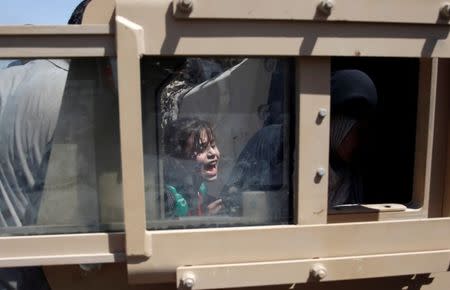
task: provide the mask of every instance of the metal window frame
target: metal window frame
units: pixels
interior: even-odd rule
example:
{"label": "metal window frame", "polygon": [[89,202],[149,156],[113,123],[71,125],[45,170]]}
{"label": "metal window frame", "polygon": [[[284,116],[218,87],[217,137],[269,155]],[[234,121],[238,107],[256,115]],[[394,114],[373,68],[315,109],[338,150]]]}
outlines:
{"label": "metal window frame", "polygon": [[[247,228],[235,228],[196,230],[150,231],[145,230],[145,205],[142,201],[144,185],[140,170],[143,164],[134,164],[134,174],[129,174],[129,188],[125,190],[125,218],[128,278],[131,283],[147,283],[173,280],[182,281],[186,274],[197,276],[202,283],[193,285],[193,289],[204,289],[215,286],[226,287],[267,285],[267,281],[256,279],[246,282],[246,274],[250,274],[259,266],[266,265],[269,270],[260,272],[270,274],[274,267],[280,271],[287,271],[289,277],[276,282],[309,282],[308,274],[298,278],[292,272],[296,263],[304,270],[311,269],[316,260],[328,265],[332,274],[330,280],[348,279],[348,273],[339,272],[339,266],[358,265],[357,261],[364,258],[368,265],[357,277],[361,278],[389,275],[388,269],[379,271],[379,258],[385,262],[391,261],[397,266],[413,257],[412,264],[438,255],[441,262],[448,258],[449,218],[425,219],[428,215],[427,205],[432,168],[438,61],[426,59],[421,63],[420,100],[429,105],[419,111],[419,144],[416,179],[417,198],[422,200],[422,208],[413,213],[382,213],[391,221],[327,224],[327,175],[319,182],[315,181],[317,168],[328,167],[328,119],[323,125],[315,123],[319,109],[329,109],[329,82],[330,56],[378,56],[427,58],[432,57],[450,57],[447,47],[449,29],[447,25],[417,23],[352,23],[336,21],[281,21],[265,20],[265,16],[249,18],[237,16],[229,17],[237,7],[233,5],[221,15],[214,15],[213,7],[196,9],[201,0],[195,1],[192,16],[180,16],[176,1],[164,0],[145,2],[134,0],[117,0],[116,12],[118,56],[138,70],[138,61],[143,55],[162,56],[243,56],[297,56],[297,98],[295,186],[296,225]],[[133,112],[141,115],[140,96],[134,88],[132,94],[122,97],[132,104]],[[140,120],[130,120],[121,124],[121,130],[137,132],[141,130]],[[449,266],[435,263],[427,269],[431,271],[447,271]],[[141,143],[142,136],[134,136],[126,141],[131,148],[139,149],[132,143]],[[130,155],[123,154],[121,159],[142,162],[142,157],[132,159],[135,153],[130,149]],[[422,270],[412,267],[396,274],[414,273]],[[438,245],[424,237],[434,235],[442,244]],[[274,3],[265,2],[267,9],[277,9]],[[410,241],[412,232],[417,234],[413,248]],[[398,255],[399,259],[384,258],[383,254]],[[300,5],[307,6],[316,1],[303,1]],[[121,70],[119,62],[119,80],[126,70]],[[226,273],[220,277],[214,273]],[[405,217],[413,220],[402,221]]]}
{"label": "metal window frame", "polygon": [[[375,0],[361,0],[356,2],[351,0],[305,1],[287,0],[281,0],[275,3],[270,0],[248,0],[244,2],[237,0],[224,1],[220,0],[192,0],[190,10],[174,1],[173,10],[173,15],[180,19],[230,19],[253,20],[311,21],[316,20],[363,22],[392,23],[448,24],[448,20],[441,13],[441,9],[445,7],[445,3],[439,0],[431,0],[427,1],[419,0],[398,0],[394,1],[384,0],[379,1]],[[331,7],[328,11],[320,6],[324,2],[330,3]]]}
{"label": "metal window frame", "polygon": [[[81,234],[43,235],[25,236],[10,236],[0,237],[0,267],[11,267],[45,265],[122,262],[126,259],[124,245],[124,233],[87,233]],[[107,57],[115,55],[114,31],[109,25],[103,24],[85,25],[27,26],[0,26],[0,58],[67,58],[90,57]]]}
{"label": "metal window frame", "polygon": [[109,25],[103,24],[92,24],[90,25],[63,25],[41,26],[26,25],[24,26],[0,26],[0,58],[46,58],[50,57],[57,58],[88,57],[110,56],[115,55],[115,46],[112,29]]}

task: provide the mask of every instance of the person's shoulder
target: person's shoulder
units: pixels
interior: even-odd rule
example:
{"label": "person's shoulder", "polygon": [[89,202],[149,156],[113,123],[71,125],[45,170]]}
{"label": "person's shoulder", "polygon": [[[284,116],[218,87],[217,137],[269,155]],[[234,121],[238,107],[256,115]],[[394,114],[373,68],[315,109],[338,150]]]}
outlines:
{"label": "person's shoulder", "polygon": [[68,71],[69,67],[69,61],[65,59],[34,59],[36,60],[32,60],[27,63],[26,63],[24,67],[33,68],[38,68],[36,69],[42,68],[46,68],[50,69]]}
{"label": "person's shoulder", "polygon": [[67,60],[57,59],[38,59],[29,61],[25,60],[12,62],[8,67],[0,70],[0,88],[6,89],[12,93],[16,88],[25,86],[28,84],[33,86],[33,91],[36,91],[37,88],[45,84],[56,86],[56,82],[59,76],[65,79],[69,68],[69,63]]}
{"label": "person's shoulder", "polygon": [[31,60],[17,60],[13,61],[5,68],[0,70],[0,75],[5,78],[7,75],[22,74],[32,71],[36,70],[40,70],[47,69],[45,70],[65,71],[69,71],[69,61],[65,59],[35,59]]}
{"label": "person's shoulder", "polygon": [[169,193],[170,193],[174,195],[179,193],[178,192],[175,186],[169,185],[166,184],[165,187],[164,186],[166,192]]}
{"label": "person's shoulder", "polygon": [[273,146],[283,141],[281,137],[283,132],[283,128],[282,124],[273,124],[271,125],[265,126],[263,127],[255,133],[253,137],[251,138],[250,143],[255,142],[259,143],[263,142],[267,145]]}
{"label": "person's shoulder", "polygon": [[280,133],[282,131],[283,125],[281,124],[270,124],[272,125],[268,125],[261,128],[260,131],[262,133],[269,133],[267,132],[276,133]]}

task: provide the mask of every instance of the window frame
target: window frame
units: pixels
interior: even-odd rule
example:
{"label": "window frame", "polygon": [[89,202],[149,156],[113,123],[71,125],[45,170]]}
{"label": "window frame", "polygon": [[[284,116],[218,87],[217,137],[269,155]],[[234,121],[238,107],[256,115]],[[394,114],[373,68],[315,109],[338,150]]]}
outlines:
{"label": "window frame", "polygon": [[[430,202],[432,181],[434,175],[442,175],[437,172],[442,169],[442,160],[436,160],[434,153],[437,149],[442,151],[445,141],[441,140],[436,140],[436,132],[442,125],[442,117],[447,113],[438,107],[443,103],[446,96],[438,90],[438,72],[439,66],[437,58],[432,59],[420,59],[419,72],[419,80],[417,104],[416,133],[414,160],[413,187],[410,202],[406,204],[406,208],[402,207],[398,207],[394,210],[398,204],[372,204],[366,206],[376,210],[372,212],[368,212],[353,210],[351,212],[344,210],[340,211],[336,210],[329,211],[328,222],[331,223],[365,221],[374,221],[424,218],[441,216],[440,209],[435,204]],[[383,208],[386,205],[391,207],[387,210]]]}
{"label": "window frame", "polygon": [[[121,262],[125,260],[124,233],[81,233],[79,234],[39,235],[21,236],[0,236],[0,267],[11,267],[45,265]],[[114,35],[110,26],[102,24],[94,25],[64,25],[42,26],[0,26],[0,59],[23,58],[67,58],[90,57],[107,57],[115,55]]]}
{"label": "window frame", "polygon": [[[239,274],[211,282],[212,276],[219,267],[230,264],[251,271],[260,264],[269,261],[290,261],[301,258],[311,270],[313,259],[330,267],[335,275],[329,280],[341,280],[349,277],[339,273],[339,262],[333,265],[328,259],[334,257],[350,262],[369,256],[372,269],[364,272],[360,278],[390,275],[389,268],[375,273],[375,262],[377,255],[399,254],[418,258],[411,263],[417,263],[435,254],[447,258],[449,246],[428,241],[426,236],[440,234],[435,240],[449,241],[450,218],[427,219],[426,203],[418,213],[408,217],[402,213],[382,213],[388,221],[327,224],[327,173],[319,183],[314,181],[317,169],[328,167],[329,122],[327,117],[323,126],[315,122],[319,109],[329,110],[330,100],[329,92],[330,56],[414,57],[419,58],[439,57],[448,59],[450,52],[443,47],[448,41],[448,25],[436,25],[393,23],[352,22],[278,21],[276,25],[265,17],[250,20],[245,17],[214,16],[214,7],[205,8],[200,0],[191,2],[202,14],[200,18],[179,15],[177,3],[169,0],[147,3],[134,0],[118,0],[116,10],[118,58],[126,61],[126,66],[139,70],[139,59],[143,56],[293,56],[297,58],[296,77],[297,82],[296,129],[294,187],[295,225],[278,226],[156,231],[146,230],[145,220],[144,183],[141,171],[142,164],[134,164],[135,178],[129,175],[128,188],[124,188],[128,279],[133,283],[147,283],[173,280],[173,272],[177,270],[177,282],[188,272],[209,283],[194,285],[193,289],[203,289],[216,285],[223,287],[268,285],[256,279],[249,284],[236,283]],[[422,65],[420,83],[425,97],[433,96],[437,86],[436,77],[437,59]],[[427,112],[421,124],[426,124],[426,148],[425,161],[418,162],[428,171],[424,187],[429,186],[434,119],[434,113]],[[134,75],[132,95],[120,90],[120,96],[133,104],[128,112],[141,113],[138,75]],[[141,132],[140,119],[121,124],[121,130]],[[412,249],[408,244],[412,231],[419,233]],[[434,263],[430,271],[448,271],[448,265],[442,267]],[[131,160],[135,153],[123,154],[122,161]],[[119,60],[119,91],[121,75],[126,76],[126,69],[121,69]],[[131,143],[141,143],[142,136],[134,136]],[[306,277],[282,282],[307,282]],[[425,102],[435,105],[435,98],[425,98]],[[406,261],[402,258],[393,263],[398,267]],[[363,242],[354,237],[356,233],[366,237]],[[315,1],[303,1],[301,5],[310,6]],[[216,245],[223,245],[227,244],[219,254]],[[410,269],[398,274],[412,273],[417,270]],[[417,198],[426,198],[428,190]],[[357,10],[345,15],[358,15]],[[142,156],[134,162],[142,163]],[[333,244],[332,240],[339,240],[340,244]],[[179,247],[179,241],[183,241],[183,247]],[[413,11],[420,10],[415,5]],[[234,12],[229,9],[224,14]]]}

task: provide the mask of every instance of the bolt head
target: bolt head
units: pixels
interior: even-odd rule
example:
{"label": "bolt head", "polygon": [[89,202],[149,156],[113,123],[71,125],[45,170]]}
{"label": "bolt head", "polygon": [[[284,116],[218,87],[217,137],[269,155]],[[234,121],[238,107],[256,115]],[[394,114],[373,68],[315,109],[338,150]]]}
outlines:
{"label": "bolt head", "polygon": [[187,288],[192,288],[195,284],[195,275],[193,273],[189,272],[183,275],[182,280],[183,285]]}
{"label": "bolt head", "polygon": [[445,18],[448,19],[450,19],[450,3],[446,3],[442,5],[440,9],[440,15]]}
{"label": "bolt head", "polygon": [[88,272],[93,271],[97,271],[101,269],[102,265],[100,264],[81,264],[79,265],[82,270]]}
{"label": "bolt head", "polygon": [[184,280],[183,283],[186,287],[191,288],[194,286],[195,282],[192,278],[188,278]]}
{"label": "bolt head", "polygon": [[319,111],[319,116],[322,118],[326,117],[328,113],[327,109],[321,108]]}
{"label": "bolt head", "polygon": [[319,269],[316,273],[317,278],[322,279],[324,279],[326,277],[327,273],[324,269]]}
{"label": "bolt head", "polygon": [[323,14],[330,15],[332,10],[334,6],[334,4],[333,0],[323,0],[319,3],[318,8]]}
{"label": "bolt head", "polygon": [[178,0],[178,5],[177,5],[180,11],[184,13],[190,13],[192,11],[193,7],[193,1],[191,0]]}
{"label": "bolt head", "polygon": [[317,263],[318,264],[314,264],[311,269],[311,273],[316,279],[320,280],[324,279],[327,275],[327,270],[323,264]]}
{"label": "bolt head", "polygon": [[323,3],[324,8],[328,9],[326,10],[331,10],[334,6],[333,2],[329,1],[324,1],[324,5]]}
{"label": "bolt head", "polygon": [[316,172],[317,176],[321,177],[325,176],[326,172],[324,168],[318,168]]}

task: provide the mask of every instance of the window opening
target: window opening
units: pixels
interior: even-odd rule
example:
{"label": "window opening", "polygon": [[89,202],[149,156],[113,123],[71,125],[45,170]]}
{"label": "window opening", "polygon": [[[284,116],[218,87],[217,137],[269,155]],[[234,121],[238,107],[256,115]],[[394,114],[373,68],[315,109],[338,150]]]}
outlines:
{"label": "window opening", "polygon": [[292,223],[292,208],[293,138],[291,134],[294,124],[293,106],[295,86],[294,81],[294,63],[289,59],[252,58],[160,58],[145,57],[141,62],[144,154],[148,228],[154,229],[276,224]]}
{"label": "window opening", "polygon": [[118,105],[114,61],[101,58],[81,58],[72,60],[58,59],[31,59],[3,60],[4,67],[0,71],[0,235],[23,235],[88,232],[123,230],[120,155],[118,116]]}
{"label": "window opening", "polygon": [[[413,198],[414,169],[419,71],[419,60],[407,58],[358,58],[336,57],[332,59],[331,94],[330,155],[329,206],[338,209],[348,208],[352,204],[389,203],[409,205]],[[391,205],[386,205],[385,210],[393,210]]]}

